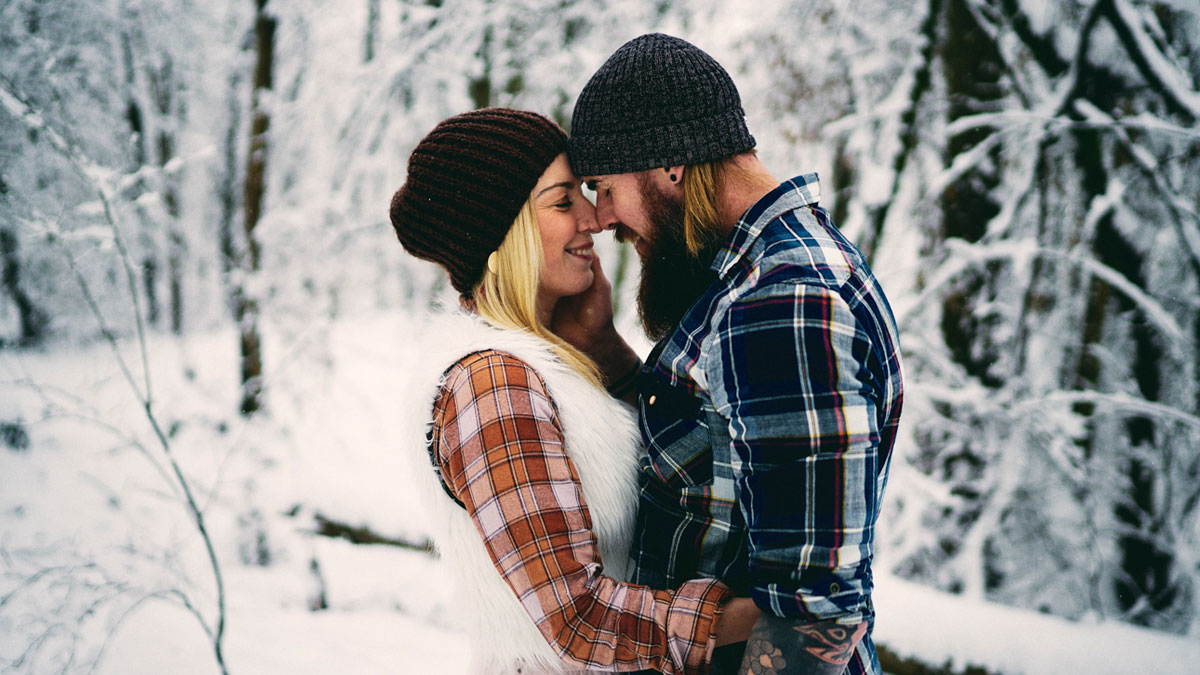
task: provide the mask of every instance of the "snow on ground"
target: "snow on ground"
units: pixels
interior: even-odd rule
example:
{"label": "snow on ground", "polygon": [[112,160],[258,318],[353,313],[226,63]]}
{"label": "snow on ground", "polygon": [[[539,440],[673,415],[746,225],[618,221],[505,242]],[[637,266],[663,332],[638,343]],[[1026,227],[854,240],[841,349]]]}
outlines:
{"label": "snow on ground", "polygon": [[[470,652],[465,636],[396,611],[370,610],[309,612],[301,609],[287,610],[260,607],[232,612],[226,648],[226,662],[231,673],[321,674],[343,672],[367,675],[390,673],[466,673]],[[102,675],[210,674],[216,672],[212,654],[190,617],[166,607],[156,607],[127,623],[112,645],[97,672]]]}
{"label": "snow on ground", "polygon": [[[435,556],[384,545],[358,545],[313,534],[317,514],[420,545],[426,539],[421,517],[396,458],[396,382],[410,356],[404,348],[419,322],[394,315],[371,320],[269,326],[265,334],[269,412],[249,424],[235,413],[236,339],[232,331],[179,339],[152,335],[149,353],[155,409],[202,508],[222,567],[228,606],[225,648],[231,673],[354,673],[464,672],[471,652],[450,618],[450,581]],[[185,596],[211,624],[216,612],[213,577],[166,460],[106,345],[37,352],[0,352],[0,421],[21,424],[30,437],[27,448],[0,446],[0,670],[23,673],[77,672],[98,656],[100,674],[216,673],[205,631],[177,599]],[[1194,672],[1200,649],[1194,641],[1118,624],[1086,625],[930,590],[878,571],[876,639],[896,653],[936,664],[977,665],[999,674]],[[144,387],[137,350],[125,349],[136,383]]]}
{"label": "snow on ground", "polygon": [[1064,673],[1087,673],[1091,675],[1123,675],[1137,673],[1195,673],[1200,666],[1200,642],[1120,623],[1082,624],[1047,615],[948,594],[886,574],[876,573],[874,599],[877,615],[874,638],[902,657],[917,657],[928,664],[952,664],[959,669],[969,665],[984,667],[988,672],[1015,675],[1060,675]]}

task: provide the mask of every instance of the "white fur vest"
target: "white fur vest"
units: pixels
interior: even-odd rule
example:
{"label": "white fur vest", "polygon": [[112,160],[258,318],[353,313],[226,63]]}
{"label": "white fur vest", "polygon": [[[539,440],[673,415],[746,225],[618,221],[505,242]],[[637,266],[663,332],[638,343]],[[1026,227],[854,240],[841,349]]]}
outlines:
{"label": "white fur vest", "polygon": [[473,643],[475,670],[487,673],[561,672],[569,669],[536,627],[490,559],[479,531],[466,511],[443,491],[439,478],[429,460],[425,433],[431,420],[432,407],[442,385],[444,372],[464,355],[492,348],[515,356],[535,369],[545,382],[558,413],[564,435],[565,448],[576,468],[592,522],[605,575],[624,581],[637,504],[637,466],[641,440],[632,411],[597,388],[554,356],[547,342],[521,331],[496,329],[474,316],[457,313],[435,317],[423,331],[406,390],[404,447],[430,519],[431,532],[440,555],[456,583],[455,604],[458,622]]}

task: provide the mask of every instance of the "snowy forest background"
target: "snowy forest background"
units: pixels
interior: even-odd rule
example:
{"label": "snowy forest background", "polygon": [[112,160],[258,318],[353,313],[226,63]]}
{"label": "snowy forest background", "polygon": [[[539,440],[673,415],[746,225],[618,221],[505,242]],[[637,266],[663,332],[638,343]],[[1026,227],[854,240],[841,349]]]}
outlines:
{"label": "snowy forest background", "polygon": [[[387,223],[386,205],[415,142],[444,116],[498,104],[544,111],[568,128],[576,92],[623,41],[654,29],[688,38],[723,62],[738,83],[761,157],[778,178],[815,170],[824,178],[823,203],[868,256],[892,301],[901,327],[908,382],[904,418],[879,531],[879,639],[892,672],[1134,672],[1121,657],[1150,658],[1156,673],[1200,658],[1200,1],[1194,0],[868,0],[788,1],[470,0],[0,0],[0,672],[399,672],[462,669],[466,644],[447,618],[449,595],[394,452],[398,378],[426,312],[455,302],[437,269],[405,256]],[[637,257],[605,236],[599,246],[618,291],[619,326],[644,349],[630,303]],[[1039,636],[1005,644],[994,626]]]}

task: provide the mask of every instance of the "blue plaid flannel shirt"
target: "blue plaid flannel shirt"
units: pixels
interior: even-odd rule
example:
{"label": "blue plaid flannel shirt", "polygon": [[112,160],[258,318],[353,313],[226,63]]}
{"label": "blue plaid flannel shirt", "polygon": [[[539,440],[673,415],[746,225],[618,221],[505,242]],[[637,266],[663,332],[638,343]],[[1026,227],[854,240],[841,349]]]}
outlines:
{"label": "blue plaid flannel shirt", "polygon": [[[886,298],[859,250],[836,229],[828,213],[818,206],[819,184],[815,173],[785,181],[750,208],[737,223],[712,265],[719,278],[686,314],[675,331],[655,348],[638,377],[639,420],[647,454],[643,457],[638,525],[632,553],[636,582],[667,590],[695,577],[717,577],[773,614],[803,621],[835,620],[873,624],[871,567],[875,527],[901,410],[902,376],[896,323]],[[874,649],[868,632],[847,673],[878,672]]]}

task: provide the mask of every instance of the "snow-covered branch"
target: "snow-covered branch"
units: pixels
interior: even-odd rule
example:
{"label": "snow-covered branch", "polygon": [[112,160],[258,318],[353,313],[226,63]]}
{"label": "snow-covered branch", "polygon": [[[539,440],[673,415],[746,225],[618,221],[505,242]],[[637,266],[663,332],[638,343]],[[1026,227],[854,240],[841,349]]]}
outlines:
{"label": "snow-covered branch", "polygon": [[1082,403],[1100,404],[1112,409],[1126,412],[1129,415],[1149,416],[1184,424],[1200,431],[1200,417],[1174,407],[1122,393],[1110,393],[1095,391],[1073,391],[1059,390],[1021,402],[1016,406],[1016,410],[1027,413],[1046,409],[1050,406],[1070,406]]}
{"label": "snow-covered branch", "polygon": [[[1155,158],[1147,151],[1133,141],[1122,129],[1114,128],[1117,138],[1129,153],[1155,190],[1175,214],[1175,225],[1181,240],[1189,253],[1193,268],[1200,279],[1200,213],[1194,203],[1190,203],[1179,196],[1178,191],[1166,184]],[[1076,108],[1087,117],[1102,124],[1110,121],[1111,117],[1088,102],[1081,100],[1076,102]]]}
{"label": "snow-covered branch", "polygon": [[994,261],[1007,261],[1019,266],[1026,265],[1033,257],[1046,257],[1066,261],[1081,267],[1130,299],[1165,336],[1173,353],[1186,352],[1192,341],[1175,319],[1160,303],[1116,270],[1092,258],[1073,253],[1042,247],[1031,241],[1003,241],[981,244],[973,244],[960,240],[951,239],[944,242],[948,252],[947,260],[937,268],[921,294],[896,309],[900,326],[905,326],[929,306],[933,298],[942,292],[943,287],[965,272]]}
{"label": "snow-covered branch", "polygon": [[1105,14],[1138,69],[1155,87],[1172,109],[1192,121],[1200,120],[1200,94],[1188,84],[1186,76],[1180,73],[1172,63],[1168,61],[1144,30],[1142,18],[1126,0],[1099,0],[1098,4],[1105,8]]}
{"label": "snow-covered branch", "polygon": [[[1122,129],[1161,134],[1184,139],[1200,140],[1200,128],[1180,126],[1145,112],[1118,119],[1105,116],[1078,120],[1054,114],[1052,110],[1039,111],[1014,109],[1005,111],[979,113],[960,117],[947,125],[947,135],[954,135],[981,129],[990,129],[1000,132],[1025,129],[1042,124],[1049,132],[1095,129],[1099,130]],[[1076,101],[1075,107],[1090,105],[1083,101]]]}
{"label": "snow-covered branch", "polygon": [[[145,332],[141,303],[130,254],[116,220],[108,194],[104,186],[111,180],[113,173],[94,162],[67,140],[55,127],[44,120],[25,99],[15,92],[11,83],[4,81],[5,87],[0,87],[0,104],[30,129],[38,132],[40,136],[48,139],[54,150],[76,170],[81,178],[89,185],[98,198],[104,218],[119,252],[126,283],[130,296],[141,359],[142,380],[140,386],[121,354],[114,348],[114,355],[130,385],[138,395],[149,404],[152,399],[151,375],[145,345]],[[93,314],[100,322],[105,335],[115,342],[115,336],[101,315],[95,314],[99,307],[88,291],[84,293]],[[83,281],[76,268],[71,268],[78,281]],[[69,255],[69,250],[63,246],[63,252]]]}

